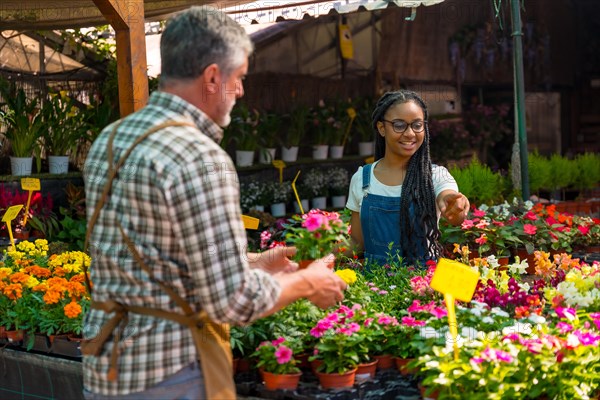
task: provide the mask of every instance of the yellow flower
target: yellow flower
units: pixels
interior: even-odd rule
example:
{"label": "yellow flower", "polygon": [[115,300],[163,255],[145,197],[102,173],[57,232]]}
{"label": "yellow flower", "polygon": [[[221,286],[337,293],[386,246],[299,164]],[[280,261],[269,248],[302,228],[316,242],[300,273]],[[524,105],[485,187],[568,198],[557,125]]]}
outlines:
{"label": "yellow flower", "polygon": [[32,288],[36,286],[40,283],[38,279],[33,276],[29,276],[29,277],[24,283],[24,285],[28,288]]}
{"label": "yellow flower", "polygon": [[350,269],[342,269],[344,270],[339,270],[335,271],[336,275],[337,275],[349,285],[354,284],[352,283],[356,282],[357,278],[356,272]]}

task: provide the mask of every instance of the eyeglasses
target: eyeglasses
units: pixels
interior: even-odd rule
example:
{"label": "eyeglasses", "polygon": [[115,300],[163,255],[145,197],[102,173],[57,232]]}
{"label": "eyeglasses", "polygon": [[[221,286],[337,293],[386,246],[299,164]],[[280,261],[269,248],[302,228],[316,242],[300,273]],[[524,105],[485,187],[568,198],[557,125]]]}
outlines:
{"label": "eyeglasses", "polygon": [[418,133],[423,132],[427,123],[427,121],[418,120],[408,123],[402,120],[395,120],[391,121],[383,119],[382,122],[387,122],[391,124],[394,132],[401,134],[405,132],[408,128],[410,126],[413,132]]}

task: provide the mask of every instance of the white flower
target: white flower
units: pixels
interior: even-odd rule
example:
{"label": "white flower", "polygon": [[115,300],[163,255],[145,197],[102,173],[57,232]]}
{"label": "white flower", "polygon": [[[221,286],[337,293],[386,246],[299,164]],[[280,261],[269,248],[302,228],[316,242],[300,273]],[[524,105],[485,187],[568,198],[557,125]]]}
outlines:
{"label": "white flower", "polygon": [[527,263],[526,259],[525,259],[520,262],[521,263],[516,262],[508,266],[509,271],[513,274],[525,274],[528,267],[528,263]]}
{"label": "white flower", "polygon": [[497,269],[499,266],[498,260],[497,259],[495,255],[491,255],[486,258],[488,263],[493,269]]}
{"label": "white flower", "polygon": [[430,369],[434,368],[438,368],[440,364],[438,361],[429,361],[425,363],[425,366]]}
{"label": "white flower", "polygon": [[490,312],[491,312],[492,315],[494,315],[505,318],[509,318],[510,316],[508,313],[500,308],[496,307],[493,307]]}
{"label": "white flower", "polygon": [[493,317],[487,316],[485,317],[481,320],[483,323],[492,324],[496,321],[492,318]]}
{"label": "white flower", "polygon": [[544,324],[546,321],[547,320],[543,317],[536,314],[533,314],[528,317],[529,321],[530,321],[535,324]]}
{"label": "white flower", "polygon": [[534,337],[536,336],[530,336],[533,334],[532,325],[533,324],[527,323],[515,322],[515,324],[511,326],[503,328],[502,330],[502,334],[506,336],[506,335],[517,334],[524,336],[529,336]]}

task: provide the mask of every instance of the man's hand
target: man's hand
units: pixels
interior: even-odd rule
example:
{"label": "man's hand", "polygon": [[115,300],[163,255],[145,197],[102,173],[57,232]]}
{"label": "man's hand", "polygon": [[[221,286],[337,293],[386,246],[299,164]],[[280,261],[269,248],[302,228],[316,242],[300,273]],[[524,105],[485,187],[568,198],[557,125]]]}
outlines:
{"label": "man's hand", "polygon": [[335,259],[332,255],[319,259],[310,264],[305,270],[298,272],[311,286],[313,293],[305,297],[317,306],[324,309],[330,307],[343,300],[344,296],[343,291],[347,288],[347,284],[338,276],[333,271],[333,264]]}
{"label": "man's hand", "polygon": [[249,264],[251,268],[258,268],[263,270],[272,274],[293,272],[298,269],[298,264],[287,257],[293,256],[296,252],[296,247],[288,247],[278,246],[261,253],[248,253]]}
{"label": "man's hand", "polygon": [[441,211],[441,215],[453,225],[460,225],[466,217],[470,206],[468,199],[461,193],[452,191],[447,194],[443,192],[438,196],[438,207]]}

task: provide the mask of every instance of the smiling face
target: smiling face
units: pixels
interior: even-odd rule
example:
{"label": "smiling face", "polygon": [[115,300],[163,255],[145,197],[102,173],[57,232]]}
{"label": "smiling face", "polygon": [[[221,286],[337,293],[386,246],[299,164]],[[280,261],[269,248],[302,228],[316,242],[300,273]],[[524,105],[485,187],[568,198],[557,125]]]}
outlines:
{"label": "smiling face", "polygon": [[[407,102],[394,104],[387,110],[384,116],[384,121],[378,121],[377,126],[379,134],[385,139],[385,157],[392,157],[401,159],[407,162],[416,152],[420,148],[423,143],[425,135],[425,129],[421,132],[414,132],[413,127],[418,127],[419,123],[424,121],[424,113],[420,106],[412,100]],[[403,133],[399,133],[394,130],[393,122],[404,121],[409,125]]]}

